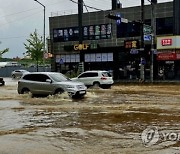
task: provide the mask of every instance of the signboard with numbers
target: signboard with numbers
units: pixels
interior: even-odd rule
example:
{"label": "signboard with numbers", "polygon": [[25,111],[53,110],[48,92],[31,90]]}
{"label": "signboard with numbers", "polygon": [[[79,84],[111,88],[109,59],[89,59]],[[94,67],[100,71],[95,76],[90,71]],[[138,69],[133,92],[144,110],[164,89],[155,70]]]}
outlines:
{"label": "signboard with numbers", "polygon": [[165,49],[180,49],[180,36],[164,36],[162,37],[157,37],[157,48],[158,50]]}

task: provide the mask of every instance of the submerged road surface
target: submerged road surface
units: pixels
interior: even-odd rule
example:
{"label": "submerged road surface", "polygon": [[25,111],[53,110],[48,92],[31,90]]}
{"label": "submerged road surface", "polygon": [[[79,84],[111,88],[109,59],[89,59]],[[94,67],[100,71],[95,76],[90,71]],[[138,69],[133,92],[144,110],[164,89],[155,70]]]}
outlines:
{"label": "submerged road surface", "polygon": [[81,153],[90,154],[94,153],[107,154],[111,153],[116,154],[137,154],[141,153],[146,154],[156,154],[160,153],[175,154],[180,154],[180,85],[115,85],[110,89],[103,89],[93,88],[89,89],[85,98],[78,100],[69,98],[66,93],[56,97],[50,96],[43,98],[33,98],[29,95],[18,95],[16,90],[17,88],[17,80],[13,80],[6,78],[6,85],[0,87],[0,153],[11,154],[79,154]]}

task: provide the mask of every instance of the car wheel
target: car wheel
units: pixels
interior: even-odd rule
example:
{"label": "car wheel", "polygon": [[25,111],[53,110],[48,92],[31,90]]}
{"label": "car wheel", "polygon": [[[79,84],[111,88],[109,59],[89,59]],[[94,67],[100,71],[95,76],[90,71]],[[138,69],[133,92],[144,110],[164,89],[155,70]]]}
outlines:
{"label": "car wheel", "polygon": [[100,87],[100,83],[99,82],[95,82],[94,81],[93,86],[98,87]]}
{"label": "car wheel", "polygon": [[5,82],[2,82],[2,86],[6,85],[5,84]]}
{"label": "car wheel", "polygon": [[13,74],[12,77],[14,79],[17,77]]}
{"label": "car wheel", "polygon": [[21,93],[24,94],[29,94],[30,92],[31,91],[27,88],[23,89]]}
{"label": "car wheel", "polygon": [[3,80],[0,85],[0,86],[4,86],[5,84],[5,82]]}
{"label": "car wheel", "polygon": [[73,97],[72,93],[68,93],[69,97],[72,98],[73,98]]}
{"label": "car wheel", "polygon": [[62,89],[57,89],[54,94],[54,95],[58,95],[64,93],[64,90]]}

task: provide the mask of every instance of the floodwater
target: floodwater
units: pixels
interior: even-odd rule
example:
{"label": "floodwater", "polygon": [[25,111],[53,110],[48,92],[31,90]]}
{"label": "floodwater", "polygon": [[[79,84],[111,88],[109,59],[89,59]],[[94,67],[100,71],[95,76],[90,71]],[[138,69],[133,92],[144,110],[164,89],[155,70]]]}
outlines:
{"label": "floodwater", "polygon": [[159,85],[115,85],[110,89],[89,88],[86,97],[82,99],[70,99],[66,93],[56,97],[50,96],[46,98],[33,98],[29,95],[18,95],[16,90],[17,86],[17,80],[12,80],[7,78],[6,86],[0,87],[0,153],[9,154],[25,154],[81,154],[79,153],[88,154],[96,153],[105,154],[117,154],[121,153],[128,154],[140,154],[138,153],[149,154],[161,153],[168,154],[180,154],[180,138],[167,138],[160,137],[156,144],[146,147],[141,138],[142,132],[148,127],[154,126],[160,131],[166,133],[172,132],[171,133],[180,135],[180,85]]}

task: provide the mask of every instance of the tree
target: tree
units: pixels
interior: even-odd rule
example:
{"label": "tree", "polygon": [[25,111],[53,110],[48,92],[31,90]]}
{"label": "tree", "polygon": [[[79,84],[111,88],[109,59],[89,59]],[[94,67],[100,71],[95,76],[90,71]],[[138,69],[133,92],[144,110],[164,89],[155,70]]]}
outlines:
{"label": "tree", "polygon": [[2,55],[10,50],[8,49],[10,48],[7,48],[1,51],[0,52],[0,58],[2,58]]}
{"label": "tree", "polygon": [[42,59],[43,55],[43,44],[44,46],[42,39],[42,37],[39,37],[37,33],[37,30],[35,30],[33,34],[32,32],[30,35],[30,37],[31,38],[27,39],[28,44],[24,43],[26,51],[27,50],[25,54],[28,56],[29,56],[33,59],[32,60],[36,61],[37,69],[37,73],[38,71],[39,63],[42,62],[43,58]]}

